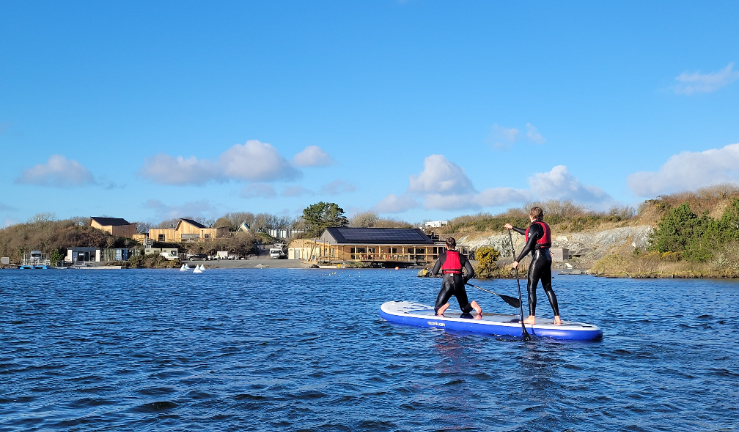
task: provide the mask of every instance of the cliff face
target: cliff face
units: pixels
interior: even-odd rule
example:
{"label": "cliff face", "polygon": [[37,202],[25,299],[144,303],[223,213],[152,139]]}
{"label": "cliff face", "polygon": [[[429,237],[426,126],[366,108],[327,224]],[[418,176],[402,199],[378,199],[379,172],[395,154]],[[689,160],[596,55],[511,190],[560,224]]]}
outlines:
{"label": "cliff face", "polygon": [[[648,238],[654,228],[649,225],[631,226],[572,233],[558,233],[553,230],[552,248],[567,248],[573,258],[568,262],[576,268],[589,269],[595,261],[610,253],[638,248],[645,249],[648,244]],[[465,235],[456,240],[458,244],[469,247],[473,250],[482,246],[492,246],[501,252],[501,257],[511,261],[511,251],[508,233],[503,233],[478,233]],[[521,251],[525,243],[522,235],[513,232],[514,247],[517,253]],[[562,263],[555,263],[555,268],[562,268]]]}

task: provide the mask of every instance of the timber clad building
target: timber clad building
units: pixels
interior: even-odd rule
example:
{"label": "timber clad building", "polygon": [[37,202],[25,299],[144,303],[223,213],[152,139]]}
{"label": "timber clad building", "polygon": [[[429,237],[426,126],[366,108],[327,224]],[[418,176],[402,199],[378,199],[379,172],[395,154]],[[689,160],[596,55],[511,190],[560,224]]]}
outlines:
{"label": "timber clad building", "polygon": [[151,228],[149,231],[149,238],[154,241],[159,242],[175,242],[179,243],[193,241],[206,241],[229,236],[229,227],[209,228],[191,219],[182,218],[178,222],[175,228]]}
{"label": "timber clad building", "polygon": [[132,224],[121,218],[101,217],[90,217],[90,226],[107,232],[115,236],[131,238],[137,233],[137,224]]}
{"label": "timber clad building", "polygon": [[[304,241],[300,256],[293,257],[324,263],[364,262],[379,266],[414,265],[422,265],[435,262],[438,258],[439,254],[445,250],[445,244],[436,238],[430,237],[420,229],[331,227],[326,229],[319,239]],[[462,253],[467,254],[466,248],[459,248]]]}

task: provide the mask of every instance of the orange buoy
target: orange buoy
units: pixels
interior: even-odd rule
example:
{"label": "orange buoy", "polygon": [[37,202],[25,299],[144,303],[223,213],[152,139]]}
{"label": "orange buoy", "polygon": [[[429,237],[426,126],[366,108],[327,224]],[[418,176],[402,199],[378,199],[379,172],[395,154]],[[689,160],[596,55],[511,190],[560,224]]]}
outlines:
{"label": "orange buoy", "polygon": [[399,266],[398,268],[396,265],[395,270],[399,270]]}

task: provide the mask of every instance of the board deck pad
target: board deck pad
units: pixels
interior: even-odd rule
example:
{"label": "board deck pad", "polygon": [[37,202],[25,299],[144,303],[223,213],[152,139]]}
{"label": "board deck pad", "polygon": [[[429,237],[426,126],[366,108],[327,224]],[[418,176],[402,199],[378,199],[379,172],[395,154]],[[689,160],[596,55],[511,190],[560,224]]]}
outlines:
{"label": "board deck pad", "polygon": [[[436,316],[433,307],[409,301],[390,301],[381,305],[379,313],[386,321],[423,327],[430,327],[479,333],[502,336],[522,337],[520,315],[484,313],[481,319],[473,310],[469,315],[458,311],[450,312],[448,308],[443,317]],[[537,318],[537,323],[533,325],[526,324],[526,329],[530,335],[534,336],[565,340],[591,340],[600,339],[603,334],[600,328],[591,324],[576,322],[562,321],[562,325],[554,325],[552,319]]]}

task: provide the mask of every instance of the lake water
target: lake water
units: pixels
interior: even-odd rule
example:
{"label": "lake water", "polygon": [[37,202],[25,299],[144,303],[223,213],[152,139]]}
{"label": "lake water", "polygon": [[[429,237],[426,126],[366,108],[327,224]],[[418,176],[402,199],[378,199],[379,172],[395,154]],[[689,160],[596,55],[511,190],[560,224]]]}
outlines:
{"label": "lake water", "polygon": [[[567,431],[629,430],[634,431],[733,431],[739,429],[739,351],[736,339],[739,334],[739,283],[735,281],[692,280],[624,280],[558,275],[553,282],[564,319],[594,323],[604,330],[603,341],[586,343],[512,340],[396,325],[380,320],[377,310],[385,300],[410,300],[433,305],[441,281],[415,278],[416,271],[365,270],[266,270],[209,270],[200,275],[172,270],[84,271],[0,271],[0,431],[109,431],[132,430],[183,431],[434,431],[438,430]],[[469,294],[489,312],[516,313],[496,296],[469,288]],[[504,294],[516,295],[515,280],[496,280],[477,283]],[[546,297],[540,290],[538,315],[552,317]],[[454,298],[450,311],[458,309]]]}

